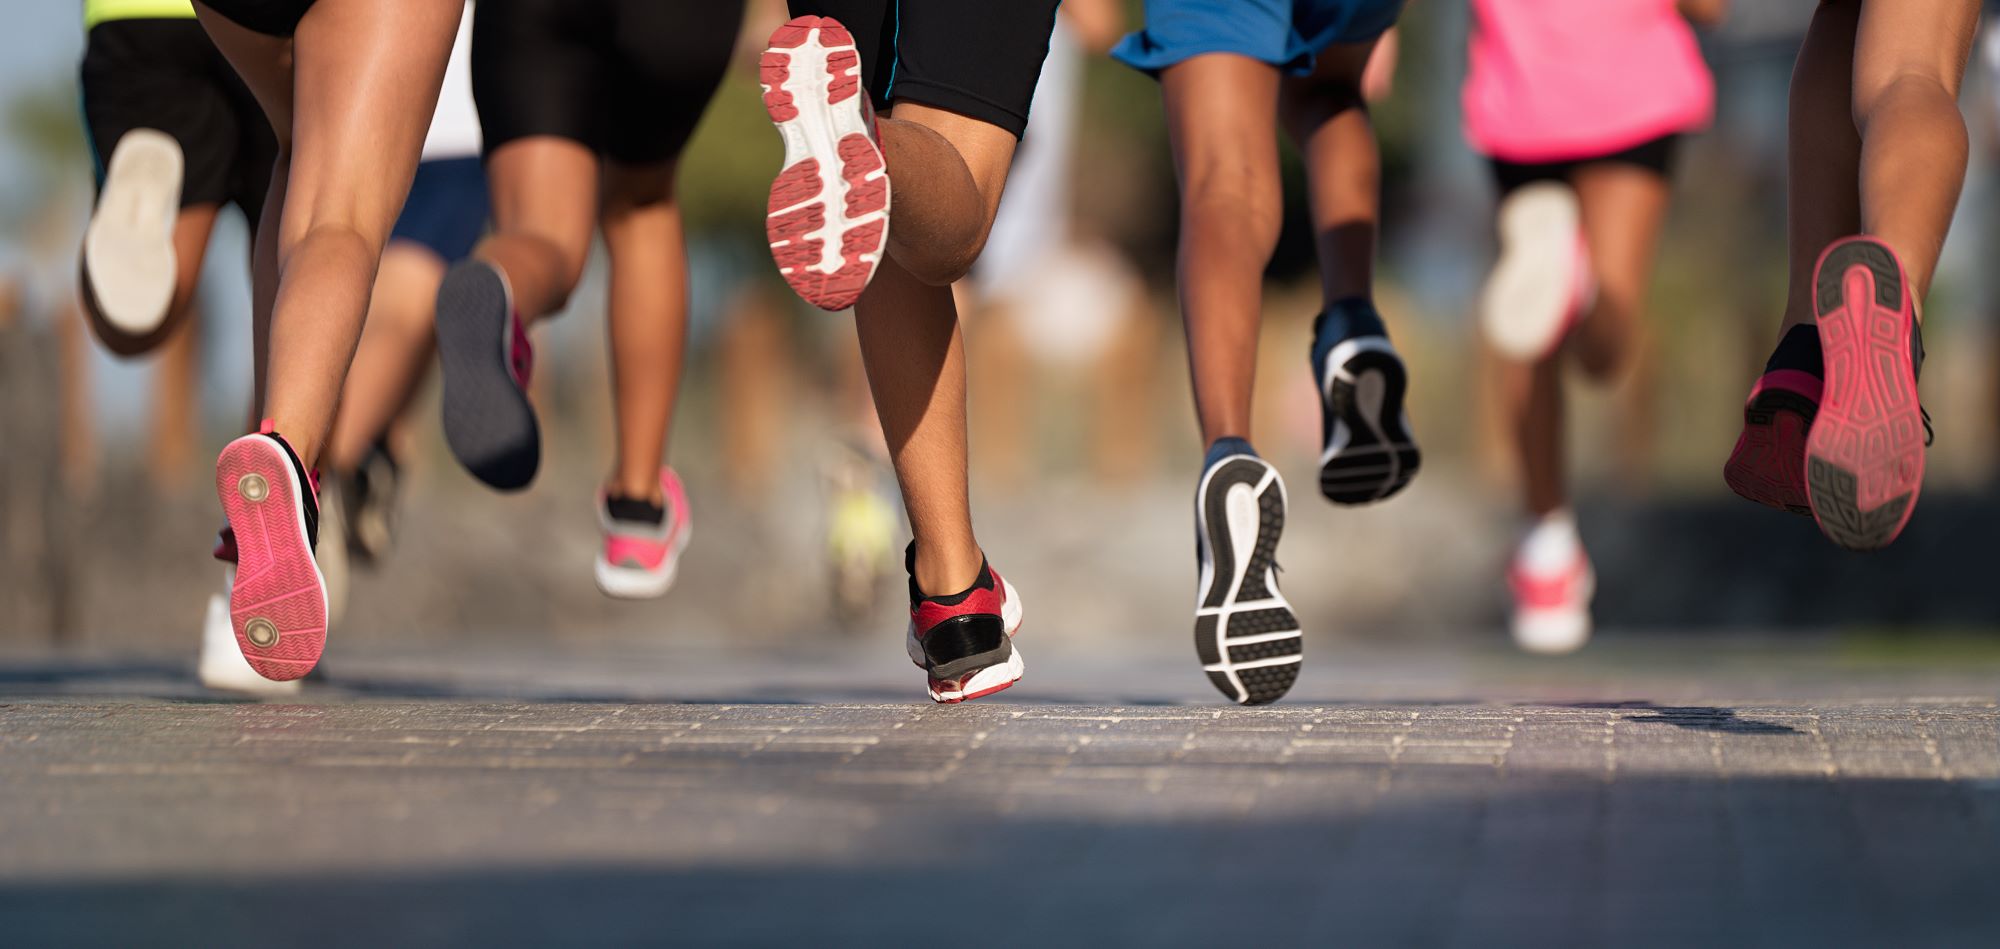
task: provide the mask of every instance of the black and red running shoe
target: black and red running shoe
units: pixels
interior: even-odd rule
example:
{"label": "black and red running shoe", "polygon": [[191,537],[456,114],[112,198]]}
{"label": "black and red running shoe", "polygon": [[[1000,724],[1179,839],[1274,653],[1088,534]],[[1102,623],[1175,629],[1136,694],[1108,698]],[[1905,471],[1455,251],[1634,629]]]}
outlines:
{"label": "black and red running shoe", "polygon": [[976,582],[965,591],[947,596],[926,596],[914,579],[914,543],[906,550],[906,568],[910,573],[911,617],[906,644],[911,661],[927,672],[929,696],[938,703],[952,704],[1002,691],[1018,681],[1025,671],[1022,656],[1012,641],[1024,618],[1019,599],[1013,588],[983,561]]}
{"label": "black and red running shoe", "polygon": [[1917,378],[1922,359],[1922,346],[1907,276],[1894,252],[1884,243],[1863,235],[1836,241],[1821,254],[1814,276],[1813,301],[1825,366],[1824,392],[1805,447],[1805,480],[1811,511],[1823,532],[1838,545],[1855,551],[1884,548],[1900,534],[1914,511],[1925,469],[1929,424],[1920,403]]}
{"label": "black and red running shoe", "polygon": [[889,227],[890,183],[867,90],[860,83],[861,60],[852,34],[833,18],[802,16],[784,23],[772,34],[758,66],[764,104],[785,145],[784,167],[771,186],[767,210],[767,235],[773,258],[786,282],[806,301],[830,312],[852,306],[874,276],[883,256]]}

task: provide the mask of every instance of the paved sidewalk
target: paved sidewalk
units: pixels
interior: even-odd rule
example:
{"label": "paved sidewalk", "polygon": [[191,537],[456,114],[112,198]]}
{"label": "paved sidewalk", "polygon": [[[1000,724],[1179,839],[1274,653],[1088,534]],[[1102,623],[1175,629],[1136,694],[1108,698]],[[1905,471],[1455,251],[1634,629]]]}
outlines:
{"label": "paved sidewalk", "polygon": [[2000,944],[2000,712],[1989,676],[1950,668],[1872,679],[1794,666],[1775,679],[1723,678],[1723,688],[1762,689],[1762,699],[1689,701],[1673,672],[1614,655],[1598,666],[1522,683],[1499,661],[1484,692],[1449,697],[1466,683],[1409,671],[1396,700],[1343,677],[1430,668],[1406,659],[1320,681],[1367,698],[1251,710],[1199,705],[1079,706],[1025,691],[1025,701],[944,708],[911,701],[768,704],[636,702],[608,686],[590,702],[462,697],[413,700],[330,685],[299,706],[99,697],[58,675],[1,677],[0,754],[0,941],[9,945],[896,944],[1735,945],[1974,946]]}

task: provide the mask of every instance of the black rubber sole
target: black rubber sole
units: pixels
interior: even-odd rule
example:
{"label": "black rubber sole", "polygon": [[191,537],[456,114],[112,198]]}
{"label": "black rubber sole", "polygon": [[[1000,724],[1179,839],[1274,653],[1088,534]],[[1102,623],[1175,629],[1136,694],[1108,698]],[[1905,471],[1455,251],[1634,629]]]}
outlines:
{"label": "black rubber sole", "polygon": [[441,285],[436,310],[436,338],[442,377],[442,424],[447,443],[457,460],[480,481],[501,491],[526,488],[538,472],[540,453],[539,426],[532,406],[509,372],[507,357],[509,305],[503,279],[488,263],[465,260],[452,268]]}
{"label": "black rubber sole", "polygon": [[[1259,518],[1253,543],[1244,551],[1230,533],[1226,504],[1231,488],[1242,483],[1254,488],[1272,471],[1264,462],[1247,458],[1229,459],[1205,476],[1198,503],[1198,530],[1212,566],[1209,588],[1203,591],[1195,623],[1195,649],[1211,682],[1224,695],[1243,705],[1266,704],[1284,696],[1299,675],[1303,637],[1298,636],[1232,645],[1231,639],[1300,630],[1296,616],[1266,579],[1273,574],[1275,550],[1283,529],[1286,507],[1281,483],[1274,478],[1258,498]],[[1276,599],[1276,605],[1238,613],[1228,609],[1237,603]],[[1235,664],[1290,657],[1290,661],[1244,669]],[[1234,583],[1239,557],[1247,559],[1240,586]]]}
{"label": "black rubber sole", "polygon": [[[1404,423],[1404,405],[1408,387],[1407,372],[1401,360],[1391,352],[1364,350],[1347,359],[1335,376],[1326,397],[1326,432],[1330,437],[1335,419],[1345,427],[1350,436],[1345,446],[1323,464],[1320,473],[1320,490],[1332,502],[1344,505],[1361,505],[1383,500],[1398,493],[1412,481],[1421,467],[1421,453]],[[1378,381],[1382,392],[1379,406],[1363,404],[1362,389]]]}

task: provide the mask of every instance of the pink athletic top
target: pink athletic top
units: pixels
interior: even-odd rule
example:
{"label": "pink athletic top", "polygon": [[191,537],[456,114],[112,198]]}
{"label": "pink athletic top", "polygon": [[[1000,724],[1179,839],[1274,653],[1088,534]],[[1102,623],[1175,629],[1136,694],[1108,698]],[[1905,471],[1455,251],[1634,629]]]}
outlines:
{"label": "pink athletic top", "polygon": [[1563,161],[1612,154],[1665,135],[1701,129],[1712,119],[1713,83],[1690,26],[1678,12],[1676,0],[1470,0],[1474,17],[1463,103],[1466,134],[1474,148],[1495,159],[1524,163]]}

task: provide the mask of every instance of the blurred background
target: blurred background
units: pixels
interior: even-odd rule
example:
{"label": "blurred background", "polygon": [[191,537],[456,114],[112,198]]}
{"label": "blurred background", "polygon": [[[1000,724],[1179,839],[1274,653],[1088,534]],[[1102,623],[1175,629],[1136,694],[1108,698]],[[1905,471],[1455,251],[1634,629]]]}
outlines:
{"label": "blurred background", "polygon": [[[408,474],[395,550],[374,569],[355,569],[333,652],[470,635],[593,651],[682,640],[756,651],[780,642],[855,638],[885,649],[901,634],[903,521],[879,450],[848,318],[807,309],[784,288],[764,249],[763,204],[780,156],[745,59],[712,104],[682,170],[694,276],[689,373],[668,456],[690,485],[695,532],[677,587],[661,601],[615,602],[597,594],[589,569],[598,535],[592,497],[611,460],[601,258],[565,316],[537,330],[546,461],[532,489],[509,497],[486,492],[452,462],[437,431],[434,382],[399,437]],[[1584,538],[1597,565],[1599,636],[1847,631],[1882,638],[2000,632],[1988,540],[2000,527],[2000,276],[1995,273],[1996,90],[1985,64],[1975,61],[1963,102],[1976,143],[1962,207],[1927,310],[1925,399],[1938,427],[1923,506],[1895,548],[1863,557],[1839,552],[1809,522],[1753,506],[1728,493],[1719,471],[1740,426],[1741,403],[1772,342],[1783,295],[1785,87],[1812,0],[1755,0],[1702,39],[1720,91],[1716,124],[1684,148],[1641,369],[1619,387],[1575,397],[1571,448]],[[247,257],[242,221],[226,213],[188,330],[160,354],[122,362],[95,346],[77,313],[75,255],[91,203],[90,158],[76,111],[83,30],[74,2],[14,3],[0,48],[0,649],[193,653],[206,600],[222,580],[207,551],[221,519],[207,478],[215,452],[241,429],[250,380]],[[1155,83],[1100,56],[1083,59],[1067,194],[1070,236],[1019,279],[967,287],[964,300],[972,367],[973,504],[983,546],[1025,596],[1038,649],[1185,648],[1194,571],[1189,502],[1199,459],[1173,285],[1175,190]],[[1427,456],[1424,475],[1403,495],[1370,509],[1332,509],[1311,492],[1320,424],[1305,354],[1318,294],[1297,158],[1287,151],[1290,218],[1268,282],[1257,443],[1296,487],[1281,563],[1310,639],[1453,644],[1504,641],[1504,563],[1520,522],[1471,308],[1494,252],[1489,174],[1459,134],[1467,13],[1463,3],[1421,3],[1406,13],[1396,90],[1377,110],[1386,173],[1381,304],[1414,375],[1412,414]]]}

